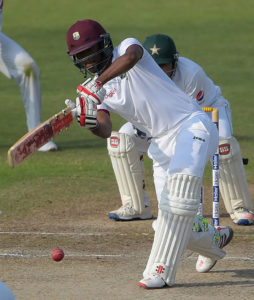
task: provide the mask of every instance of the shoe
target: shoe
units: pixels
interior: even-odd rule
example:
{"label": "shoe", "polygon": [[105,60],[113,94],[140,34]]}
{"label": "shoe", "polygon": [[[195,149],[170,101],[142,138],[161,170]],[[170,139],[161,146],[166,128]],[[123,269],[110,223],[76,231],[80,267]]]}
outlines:
{"label": "shoe", "polygon": [[232,214],[230,214],[231,219],[232,219],[234,224],[241,225],[252,225],[254,222],[254,213],[251,211],[245,208],[240,207],[240,208],[235,209]]}
{"label": "shoe", "polygon": [[58,149],[57,145],[52,141],[50,141],[44,145],[40,148],[37,150],[41,152],[54,151]]}
{"label": "shoe", "polygon": [[199,254],[198,259],[196,265],[196,271],[201,273],[205,273],[210,271],[214,266],[217,262],[217,260],[214,260],[210,258],[200,255]]}
{"label": "shoe", "polygon": [[152,222],[152,227],[155,232],[157,228],[157,219]]}
{"label": "shoe", "polygon": [[139,281],[138,284],[139,287],[142,287],[146,289],[151,289],[162,288],[166,286],[166,284],[165,282],[160,275],[156,274],[152,274],[152,275]]}
{"label": "shoe", "polygon": [[[233,236],[233,230],[228,226],[220,226],[216,227],[215,241],[217,245],[221,250],[223,248],[232,240]],[[205,273],[211,270],[217,262],[217,260],[213,259],[200,255],[199,254],[198,259],[196,265],[196,271],[198,272]]]}
{"label": "shoe", "polygon": [[142,214],[138,214],[132,206],[126,205],[128,206],[121,206],[118,210],[112,211],[108,214],[108,217],[111,219],[118,221],[126,221],[141,220],[145,220],[152,219],[153,217],[153,216],[149,206],[145,207],[144,211]]}

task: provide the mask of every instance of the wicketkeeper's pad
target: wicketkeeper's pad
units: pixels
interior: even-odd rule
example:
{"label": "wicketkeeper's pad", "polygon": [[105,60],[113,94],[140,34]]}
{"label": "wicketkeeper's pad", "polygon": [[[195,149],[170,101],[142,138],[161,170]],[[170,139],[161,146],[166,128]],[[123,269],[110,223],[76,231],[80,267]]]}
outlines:
{"label": "wicketkeeper's pad", "polygon": [[140,159],[140,156],[132,139],[128,134],[113,131],[110,138],[108,138],[107,142],[108,152],[110,157],[117,182],[123,206],[130,205],[140,214],[142,213],[145,207],[144,201],[143,182],[144,175],[143,170]]}
{"label": "wicketkeeper's pad", "polygon": [[221,195],[224,201],[225,207],[228,213],[233,213],[233,210],[237,208],[242,207],[252,210],[253,206],[249,191],[249,190],[243,163],[239,144],[233,136],[227,139],[220,140],[219,144],[220,164],[220,183],[219,181]]}

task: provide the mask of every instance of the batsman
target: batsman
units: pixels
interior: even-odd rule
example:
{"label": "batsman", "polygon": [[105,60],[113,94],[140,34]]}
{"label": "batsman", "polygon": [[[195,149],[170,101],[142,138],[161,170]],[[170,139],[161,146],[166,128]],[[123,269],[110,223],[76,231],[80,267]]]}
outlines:
{"label": "batsman", "polygon": [[[202,255],[209,257],[213,263],[226,255],[222,248],[232,239],[233,234],[232,229],[226,226],[217,228],[208,225],[201,219],[195,218],[199,204],[202,178],[205,166],[217,148],[218,142],[218,132],[216,127],[202,110],[199,105],[173,83],[171,79],[160,69],[151,56],[136,38],[126,38],[114,49],[110,35],[97,21],[86,19],[73,24],[67,31],[67,40],[68,52],[74,63],[87,78],[88,74],[94,76],[78,86],[78,96],[75,103],[67,99],[66,103],[70,108],[82,127],[88,129],[94,134],[102,138],[110,138],[111,146],[117,148],[123,143],[129,145],[120,137],[111,137],[112,125],[110,115],[111,111],[117,113],[151,138],[148,153],[149,157],[153,160],[154,180],[158,197],[158,217],[156,222],[154,239],[150,255],[145,269],[143,273],[143,279],[138,282],[138,286],[150,289],[174,285],[178,265],[183,252],[187,246]],[[197,224],[194,231],[192,223]],[[135,165],[132,172],[135,174]]]}
{"label": "batsman", "polygon": [[[253,204],[249,191],[242,159],[239,143],[233,135],[233,131],[230,104],[222,95],[220,87],[215,84],[198,64],[189,59],[179,55],[174,42],[171,37],[163,34],[155,34],[146,38],[143,46],[151,55],[159,66],[178,87],[187,94],[201,107],[211,107],[218,108],[219,112],[219,143],[220,165],[220,190],[224,203],[226,209],[233,222],[238,225],[252,225],[254,221]],[[149,136],[142,132],[129,122],[122,126],[118,132],[114,132],[108,142],[108,150],[112,163],[120,193],[122,204],[120,208],[109,213],[109,218],[116,220],[129,221],[139,219],[152,219],[152,214],[149,198],[145,190],[144,169],[143,155],[147,152],[150,142]],[[121,143],[120,147],[112,147],[111,140],[117,138],[126,143]],[[125,158],[125,164],[122,162]]]}

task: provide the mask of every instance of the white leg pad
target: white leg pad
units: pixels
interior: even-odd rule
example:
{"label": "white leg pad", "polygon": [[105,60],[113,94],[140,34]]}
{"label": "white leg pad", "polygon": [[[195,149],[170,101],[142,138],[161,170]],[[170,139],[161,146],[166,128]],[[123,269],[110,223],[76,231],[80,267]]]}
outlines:
{"label": "white leg pad", "polygon": [[220,140],[219,144],[220,160],[220,190],[226,209],[229,214],[233,213],[233,210],[242,207],[252,211],[253,205],[249,191],[248,185],[244,168],[239,144],[235,138],[231,136],[231,138]]}
{"label": "white leg pad", "polygon": [[201,178],[183,174],[176,174],[169,177],[167,187],[164,188],[159,206],[156,228],[153,245],[147,265],[144,274],[144,278],[152,274],[158,274],[163,278],[167,285],[172,286],[175,281],[176,270],[182,254],[186,247],[192,230],[194,218],[196,214],[199,204],[200,196]]}
{"label": "white leg pad", "polygon": [[129,205],[133,207],[138,214],[142,214],[145,208],[144,199],[143,183],[144,177],[144,171],[142,167],[142,163],[140,160],[140,156],[131,137],[125,133],[121,133],[113,131],[110,138],[107,139],[107,143],[108,151],[110,157],[118,186],[121,197],[122,203],[124,206]]}

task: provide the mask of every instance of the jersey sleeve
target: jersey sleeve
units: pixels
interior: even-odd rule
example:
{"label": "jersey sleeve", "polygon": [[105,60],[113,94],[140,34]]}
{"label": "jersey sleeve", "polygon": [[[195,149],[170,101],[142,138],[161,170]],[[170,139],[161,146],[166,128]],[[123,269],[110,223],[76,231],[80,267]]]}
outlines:
{"label": "jersey sleeve", "polygon": [[110,112],[110,108],[108,107],[106,103],[103,102],[103,103],[97,106],[97,110],[100,111],[101,110],[105,111],[109,113]]}
{"label": "jersey sleeve", "polygon": [[122,41],[116,49],[116,56],[118,57],[124,55],[128,47],[135,44],[140,45],[142,48],[142,44],[136,39],[134,38],[126,38],[126,39]]}

